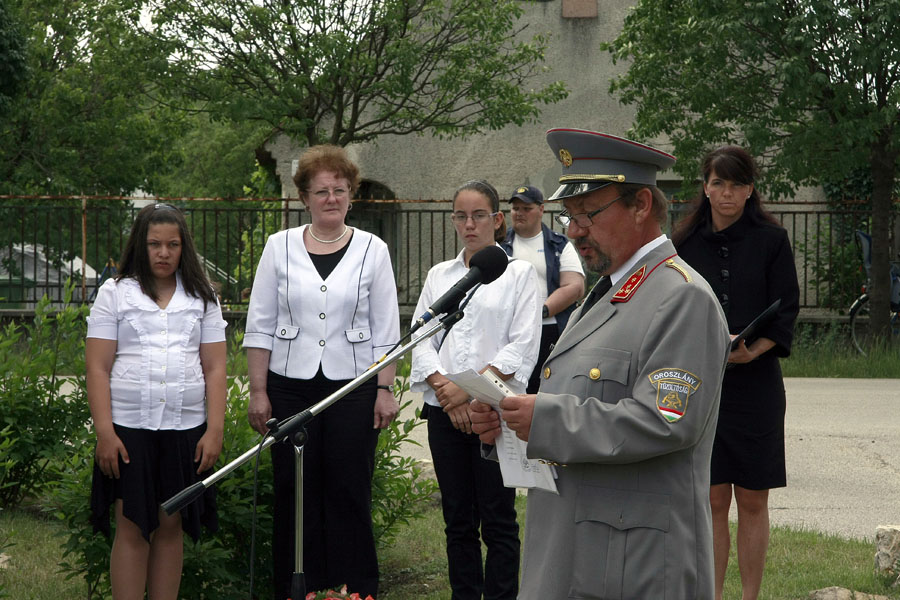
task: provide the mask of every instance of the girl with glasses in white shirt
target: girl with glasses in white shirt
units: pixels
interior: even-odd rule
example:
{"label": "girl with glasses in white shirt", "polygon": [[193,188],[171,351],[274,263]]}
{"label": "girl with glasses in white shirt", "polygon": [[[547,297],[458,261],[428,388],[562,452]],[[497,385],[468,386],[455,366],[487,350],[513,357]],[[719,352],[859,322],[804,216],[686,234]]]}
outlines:
{"label": "girl with glasses in white shirt", "polygon": [[151,600],[177,599],[183,559],[183,531],[197,541],[202,524],[214,532],[217,526],[214,488],[171,517],[159,508],[162,501],[209,475],[222,448],[225,406],[226,368],[225,323],[214,291],[201,266],[182,213],[170,204],[144,206],[137,216],[119,266],[119,275],[102,284],[88,319],[86,358],[88,398],[97,439],[91,499],[93,527],[109,535],[110,506],[114,504],[116,527],[110,562],[112,592],[114,600],[142,599],[147,588]]}
{"label": "girl with glasses in white shirt", "polygon": [[[428,421],[429,445],[440,489],[445,528],[449,576],[453,600],[514,600],[517,595],[520,547],[515,507],[515,489],[504,487],[498,462],[482,458],[479,437],[473,434],[468,410],[471,398],[445,376],[471,368],[476,371],[493,370],[516,393],[523,393],[538,355],[541,323],[537,276],[534,267],[527,261],[511,260],[503,274],[492,283],[475,288],[464,310],[465,316],[445,335],[440,333],[412,350],[411,390],[423,392],[425,403],[422,414]],[[454,197],[451,219],[464,248],[456,258],[435,265],[428,274],[414,315],[420,315],[468,271],[471,256],[505,236],[506,229],[496,190],[486,181],[470,181],[459,188]],[[487,547],[486,561],[482,561],[481,539]]]}

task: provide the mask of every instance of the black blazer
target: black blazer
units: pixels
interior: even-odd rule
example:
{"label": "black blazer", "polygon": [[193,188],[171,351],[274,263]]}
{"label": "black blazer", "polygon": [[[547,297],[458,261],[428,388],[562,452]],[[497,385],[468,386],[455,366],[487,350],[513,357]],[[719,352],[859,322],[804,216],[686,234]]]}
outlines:
{"label": "black blazer", "polygon": [[737,222],[722,231],[713,232],[709,224],[691,233],[677,248],[679,255],[707,280],[721,303],[727,319],[730,333],[737,334],[779,297],[782,302],[776,316],[758,335],[775,341],[776,346],[771,350],[779,357],[789,356],[793,335],[793,326],[799,311],[799,288],[792,249],[785,229],[773,224],[755,224],[746,213]]}

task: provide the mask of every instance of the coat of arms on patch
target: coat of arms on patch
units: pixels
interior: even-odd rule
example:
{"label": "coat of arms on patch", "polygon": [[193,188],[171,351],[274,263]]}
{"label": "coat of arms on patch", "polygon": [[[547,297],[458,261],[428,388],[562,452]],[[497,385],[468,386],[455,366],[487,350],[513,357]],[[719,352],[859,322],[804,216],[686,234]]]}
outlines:
{"label": "coat of arms on patch", "polygon": [[702,382],[698,377],[682,369],[668,368],[655,371],[648,376],[652,386],[657,389],[656,405],[661,415],[669,422],[675,422],[681,419],[686,412],[690,395],[698,389]]}

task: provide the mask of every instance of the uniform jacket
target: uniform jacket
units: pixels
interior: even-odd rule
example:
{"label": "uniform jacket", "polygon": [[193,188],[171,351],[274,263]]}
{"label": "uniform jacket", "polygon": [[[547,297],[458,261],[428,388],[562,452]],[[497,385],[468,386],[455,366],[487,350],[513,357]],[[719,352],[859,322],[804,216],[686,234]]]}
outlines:
{"label": "uniform jacket", "polygon": [[[551,230],[542,223],[542,229],[544,244],[544,254],[546,265],[548,296],[553,294],[560,286],[560,257],[568,241],[565,236]],[[563,331],[575,307],[575,303],[555,315],[559,331]],[[515,233],[514,229],[510,227],[507,231],[505,240],[500,244],[509,256],[512,256]]]}
{"label": "uniform jacket", "polygon": [[709,488],[709,464],[729,338],[723,312],[707,283],[678,257],[668,240],[640,260],[634,270],[644,273],[618,282],[583,316],[579,306],[546,362],[535,406],[527,456],[557,463],[559,496],[539,490],[529,491],[521,599],[705,599],[713,597],[713,564]]}
{"label": "uniform jacket", "polygon": [[278,232],[269,237],[259,263],[253,285],[248,313],[244,346],[271,350],[269,369],[277,374],[300,379],[310,379],[317,373],[320,363],[325,377],[333,380],[350,379],[360,375],[399,338],[399,316],[395,281],[387,247],[381,238],[355,228],[345,255],[325,280],[321,278],[304,245],[303,226]]}

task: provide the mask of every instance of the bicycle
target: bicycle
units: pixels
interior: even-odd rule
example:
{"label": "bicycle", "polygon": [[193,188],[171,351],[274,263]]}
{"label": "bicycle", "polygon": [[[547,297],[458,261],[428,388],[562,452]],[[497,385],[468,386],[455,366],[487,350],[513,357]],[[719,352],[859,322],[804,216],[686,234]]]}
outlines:
{"label": "bicycle", "polygon": [[[849,319],[851,338],[853,345],[863,356],[867,356],[867,350],[871,347],[874,340],[869,331],[869,297],[867,291],[871,281],[871,235],[858,229],[856,235],[862,253],[863,263],[866,274],[866,281],[862,288],[862,293],[852,304],[849,313]],[[900,335],[900,280],[900,262],[892,262],[890,270],[891,282],[890,321],[892,337]]]}

